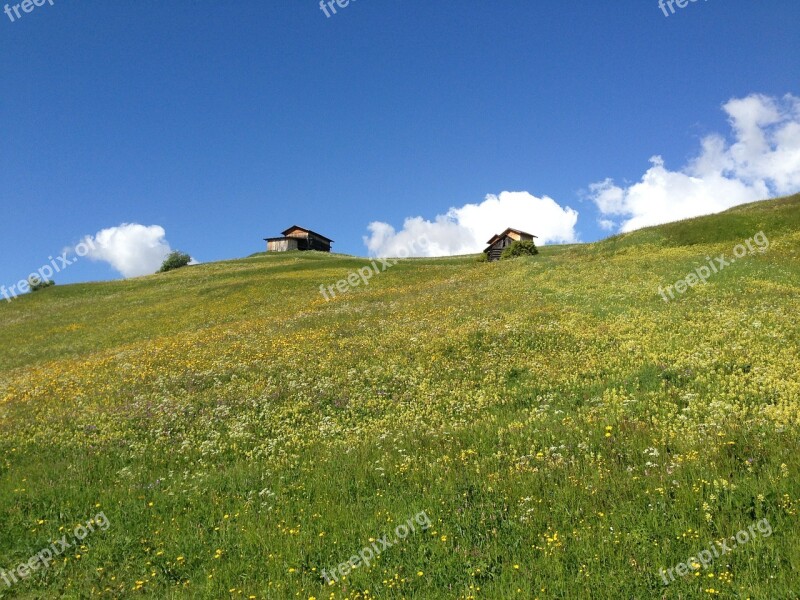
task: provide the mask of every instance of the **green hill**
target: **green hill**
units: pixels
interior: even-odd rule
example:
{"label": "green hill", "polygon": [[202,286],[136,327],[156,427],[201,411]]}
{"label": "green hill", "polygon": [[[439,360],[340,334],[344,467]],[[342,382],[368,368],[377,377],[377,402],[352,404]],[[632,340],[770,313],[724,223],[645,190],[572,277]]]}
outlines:
{"label": "green hill", "polygon": [[[721,214],[636,231],[591,244],[543,247],[539,256],[485,264],[472,257],[403,260],[328,302],[319,291],[371,263],[369,259],[314,253],[263,254],[119,282],[56,286],[0,306],[0,598],[424,598],[796,598],[800,585],[800,477],[800,325],[800,196],[741,206]],[[730,551],[685,574],[678,565],[725,538]],[[707,265],[707,283],[675,284]],[[26,578],[16,566],[39,554]]]}

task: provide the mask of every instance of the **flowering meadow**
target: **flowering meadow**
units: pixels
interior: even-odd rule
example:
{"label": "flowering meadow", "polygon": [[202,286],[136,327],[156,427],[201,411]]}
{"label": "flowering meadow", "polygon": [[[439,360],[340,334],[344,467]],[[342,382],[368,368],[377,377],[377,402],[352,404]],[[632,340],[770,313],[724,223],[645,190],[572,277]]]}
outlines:
{"label": "flowering meadow", "polygon": [[[543,247],[540,255],[489,264],[470,257],[403,260],[365,285],[325,301],[318,289],[369,263],[366,259],[309,252],[264,254],[125,281],[55,287],[0,305],[0,572],[14,572],[18,582],[0,580],[0,598],[418,599],[517,598],[800,598],[800,323],[800,195],[582,245]],[[763,230],[769,250],[752,253],[667,303],[657,291]],[[773,530],[666,584],[660,573],[765,518]],[[102,511],[109,524],[23,579],[16,567]],[[334,580],[323,577],[386,535],[397,541]],[[423,512],[428,520],[400,539],[394,529]]]}

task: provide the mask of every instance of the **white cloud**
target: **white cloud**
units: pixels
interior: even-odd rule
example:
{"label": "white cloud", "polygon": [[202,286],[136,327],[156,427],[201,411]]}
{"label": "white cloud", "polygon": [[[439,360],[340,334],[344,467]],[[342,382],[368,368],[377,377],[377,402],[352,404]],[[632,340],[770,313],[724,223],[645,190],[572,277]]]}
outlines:
{"label": "white cloud", "polygon": [[590,185],[590,196],[604,217],[614,216],[622,220],[621,231],[629,231],[643,227],[722,211],[737,205],[779,195],[787,195],[800,190],[800,98],[790,95],[779,99],[754,94],[744,98],[730,100],[722,107],[728,116],[732,131],[732,144],[718,133],[702,139],[700,154],[680,171],[671,171],[665,167],[663,159],[658,155],[650,159],[652,166],[645,172],[640,181],[627,187],[619,187],[610,179]]}
{"label": "white cloud", "polygon": [[613,220],[605,219],[598,219],[598,224],[603,230],[610,231],[616,228],[617,224]]}
{"label": "white cloud", "polygon": [[568,207],[563,208],[552,199],[546,196],[539,198],[527,192],[503,192],[498,196],[489,194],[481,204],[468,204],[459,208],[451,208],[445,215],[439,215],[432,221],[417,217],[406,219],[401,230],[397,232],[389,223],[373,222],[368,227],[370,235],[363,238],[371,256],[442,256],[474,253],[482,251],[486,246],[485,242],[493,235],[511,227],[537,235],[539,244],[578,241],[575,229],[578,212]]}
{"label": "white cloud", "polygon": [[163,227],[157,225],[145,226],[138,224],[120,224],[122,225],[101,230],[94,236],[86,236],[83,241],[90,248],[87,257],[93,260],[106,262],[127,278],[156,273],[161,266],[164,260],[171,251],[170,245],[165,238],[166,233]]}

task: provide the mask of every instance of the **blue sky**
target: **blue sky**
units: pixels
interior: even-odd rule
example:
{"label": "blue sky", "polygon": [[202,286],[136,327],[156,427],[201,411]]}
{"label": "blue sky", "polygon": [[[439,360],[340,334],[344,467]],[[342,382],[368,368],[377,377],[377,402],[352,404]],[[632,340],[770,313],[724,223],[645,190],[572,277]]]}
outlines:
{"label": "blue sky", "polygon": [[[762,197],[799,190],[800,48],[797,39],[800,5],[794,0],[700,0],[665,17],[656,0],[449,2],[414,0],[357,0],[327,18],[316,0],[162,1],[113,2],[53,0],[13,21],[0,12],[0,140],[3,148],[0,283],[13,284],[86,236],[106,230],[113,249],[78,261],[54,277],[57,283],[119,278],[130,253],[143,252],[148,261],[168,247],[184,250],[203,262],[239,257],[263,250],[263,239],[297,223],[334,238],[336,251],[360,255],[391,253],[415,235],[427,235],[440,255],[474,250],[485,230],[505,224],[531,230],[546,242],[595,240],[614,232]],[[145,228],[109,229],[135,223]]]}

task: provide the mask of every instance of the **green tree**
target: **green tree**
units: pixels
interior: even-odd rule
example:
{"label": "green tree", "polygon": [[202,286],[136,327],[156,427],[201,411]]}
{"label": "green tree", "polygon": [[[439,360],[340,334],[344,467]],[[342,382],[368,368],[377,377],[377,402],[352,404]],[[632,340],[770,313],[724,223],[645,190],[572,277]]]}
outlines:
{"label": "green tree", "polygon": [[190,255],[176,250],[170,253],[164,261],[159,271],[161,273],[166,272],[187,266],[192,261]]}
{"label": "green tree", "polygon": [[513,258],[521,256],[528,256],[537,255],[539,252],[533,241],[514,241],[510,246],[504,249],[501,255],[501,260]]}
{"label": "green tree", "polygon": [[40,290],[55,285],[55,282],[51,280],[47,280],[43,279],[36,275],[32,275],[28,280],[29,287],[31,292],[39,291]]}

